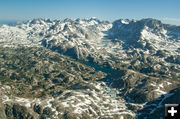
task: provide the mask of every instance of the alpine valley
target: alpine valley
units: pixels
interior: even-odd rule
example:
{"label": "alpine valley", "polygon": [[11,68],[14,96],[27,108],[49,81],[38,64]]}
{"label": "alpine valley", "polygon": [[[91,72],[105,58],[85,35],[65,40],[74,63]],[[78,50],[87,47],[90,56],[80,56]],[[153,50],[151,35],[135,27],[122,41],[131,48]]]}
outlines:
{"label": "alpine valley", "polygon": [[148,19],[136,20],[120,19],[113,22],[103,21],[95,18],[89,19],[78,19],[74,20],[68,19],[62,20],[36,19],[11,25],[1,25],[0,28],[0,119],[164,119],[164,104],[171,103],[180,103],[180,26],[165,24],[158,20],[149,18]]}

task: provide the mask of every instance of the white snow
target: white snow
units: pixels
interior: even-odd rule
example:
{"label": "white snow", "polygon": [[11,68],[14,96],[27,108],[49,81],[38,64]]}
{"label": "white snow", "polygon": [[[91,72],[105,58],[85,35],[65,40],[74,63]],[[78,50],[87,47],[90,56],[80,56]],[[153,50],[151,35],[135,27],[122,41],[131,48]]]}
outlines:
{"label": "white snow", "polygon": [[[119,99],[111,98],[111,96],[106,94],[103,94],[105,90],[105,87],[102,86],[101,83],[99,83],[95,82],[97,83],[92,83],[90,84],[97,86],[100,90],[101,88],[100,92],[96,92],[95,90],[89,90],[78,92],[80,91],[73,91],[73,90],[65,92],[63,96],[62,94],[62,98],[67,92],[71,92],[72,94],[73,95],[64,100],[62,100],[58,103],[60,103],[66,108],[72,106],[74,109],[73,113],[76,113],[81,114],[82,112],[89,113],[89,109],[90,110],[93,112],[92,116],[95,115],[97,116],[97,112],[101,113],[104,117],[112,117],[112,114],[128,114],[134,116],[136,115],[131,111],[126,109],[125,102],[123,99]],[[94,106],[99,108],[96,109],[92,108],[92,105],[96,105]],[[91,93],[92,95],[93,96],[89,96],[88,93]]]}
{"label": "white snow", "polygon": [[167,85],[171,85],[172,83],[171,82],[167,82]]}
{"label": "white snow", "polygon": [[163,83],[162,83],[158,85],[160,86],[158,87],[164,88]]}
{"label": "white snow", "polygon": [[180,43],[178,41],[170,40],[168,40],[172,37],[167,34],[168,31],[164,29],[162,29],[160,34],[155,34],[153,31],[153,29],[151,29],[146,26],[142,31],[141,33],[141,37],[142,39],[147,41],[155,48],[159,50],[166,50],[171,51],[172,54],[176,55],[177,53],[175,52],[176,50],[180,45]]}
{"label": "white snow", "polygon": [[123,115],[122,117],[121,115],[120,119],[124,119]]}
{"label": "white snow", "polygon": [[126,20],[123,19],[120,21],[124,24],[128,24],[130,23]]}
{"label": "white snow", "polygon": [[160,87],[158,87],[158,88],[153,91],[155,91],[159,93],[159,95],[166,94],[168,93],[160,89]]}

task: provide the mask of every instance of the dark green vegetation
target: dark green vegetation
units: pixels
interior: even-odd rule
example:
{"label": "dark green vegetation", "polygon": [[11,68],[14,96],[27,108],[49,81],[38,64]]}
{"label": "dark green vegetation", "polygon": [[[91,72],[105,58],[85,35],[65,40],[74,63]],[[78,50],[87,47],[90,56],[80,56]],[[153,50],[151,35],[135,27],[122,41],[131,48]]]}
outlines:
{"label": "dark green vegetation", "polygon": [[46,97],[46,95],[54,95],[52,96],[58,95],[57,91],[58,92],[62,91],[72,85],[76,83],[80,82],[85,79],[91,80],[91,81],[102,78],[106,75],[105,74],[99,71],[97,73],[94,69],[75,61],[75,60],[59,54],[55,52],[51,52],[50,50],[43,48],[16,48],[18,49],[1,48],[0,51],[0,80],[2,84],[9,85],[13,90],[12,95],[24,97],[28,97],[37,98]]}

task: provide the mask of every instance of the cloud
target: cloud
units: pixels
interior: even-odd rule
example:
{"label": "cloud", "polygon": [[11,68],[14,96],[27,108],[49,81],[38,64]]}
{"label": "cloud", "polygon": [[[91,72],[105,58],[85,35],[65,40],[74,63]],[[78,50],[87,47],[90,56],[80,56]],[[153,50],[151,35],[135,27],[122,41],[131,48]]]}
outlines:
{"label": "cloud", "polygon": [[180,22],[180,18],[162,18],[162,20],[166,21],[179,22]]}

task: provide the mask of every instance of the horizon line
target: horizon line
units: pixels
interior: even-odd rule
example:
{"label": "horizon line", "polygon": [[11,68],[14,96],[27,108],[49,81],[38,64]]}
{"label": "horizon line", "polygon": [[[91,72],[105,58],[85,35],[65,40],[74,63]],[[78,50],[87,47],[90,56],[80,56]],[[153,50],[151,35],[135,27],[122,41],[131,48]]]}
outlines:
{"label": "horizon line", "polygon": [[[12,23],[25,22],[31,20],[37,19],[41,19],[46,20],[44,19],[49,19],[53,21],[58,20],[62,21],[66,19],[76,20],[79,19],[83,19],[81,20],[86,19],[86,20],[93,19],[97,19],[102,21],[106,21],[113,22],[121,19],[128,20],[136,20],[138,21],[144,19],[153,19],[161,21],[163,24],[167,24],[180,26],[180,18],[167,18],[169,17],[163,18],[156,18],[150,17],[140,18],[136,19],[138,18],[120,18],[112,20],[102,19],[104,18],[92,17],[76,18],[67,17],[65,18],[56,18],[40,17],[35,17],[37,18],[22,19],[0,19],[0,23],[1,25],[4,24]],[[172,22],[176,22],[177,23],[172,23]]]}

